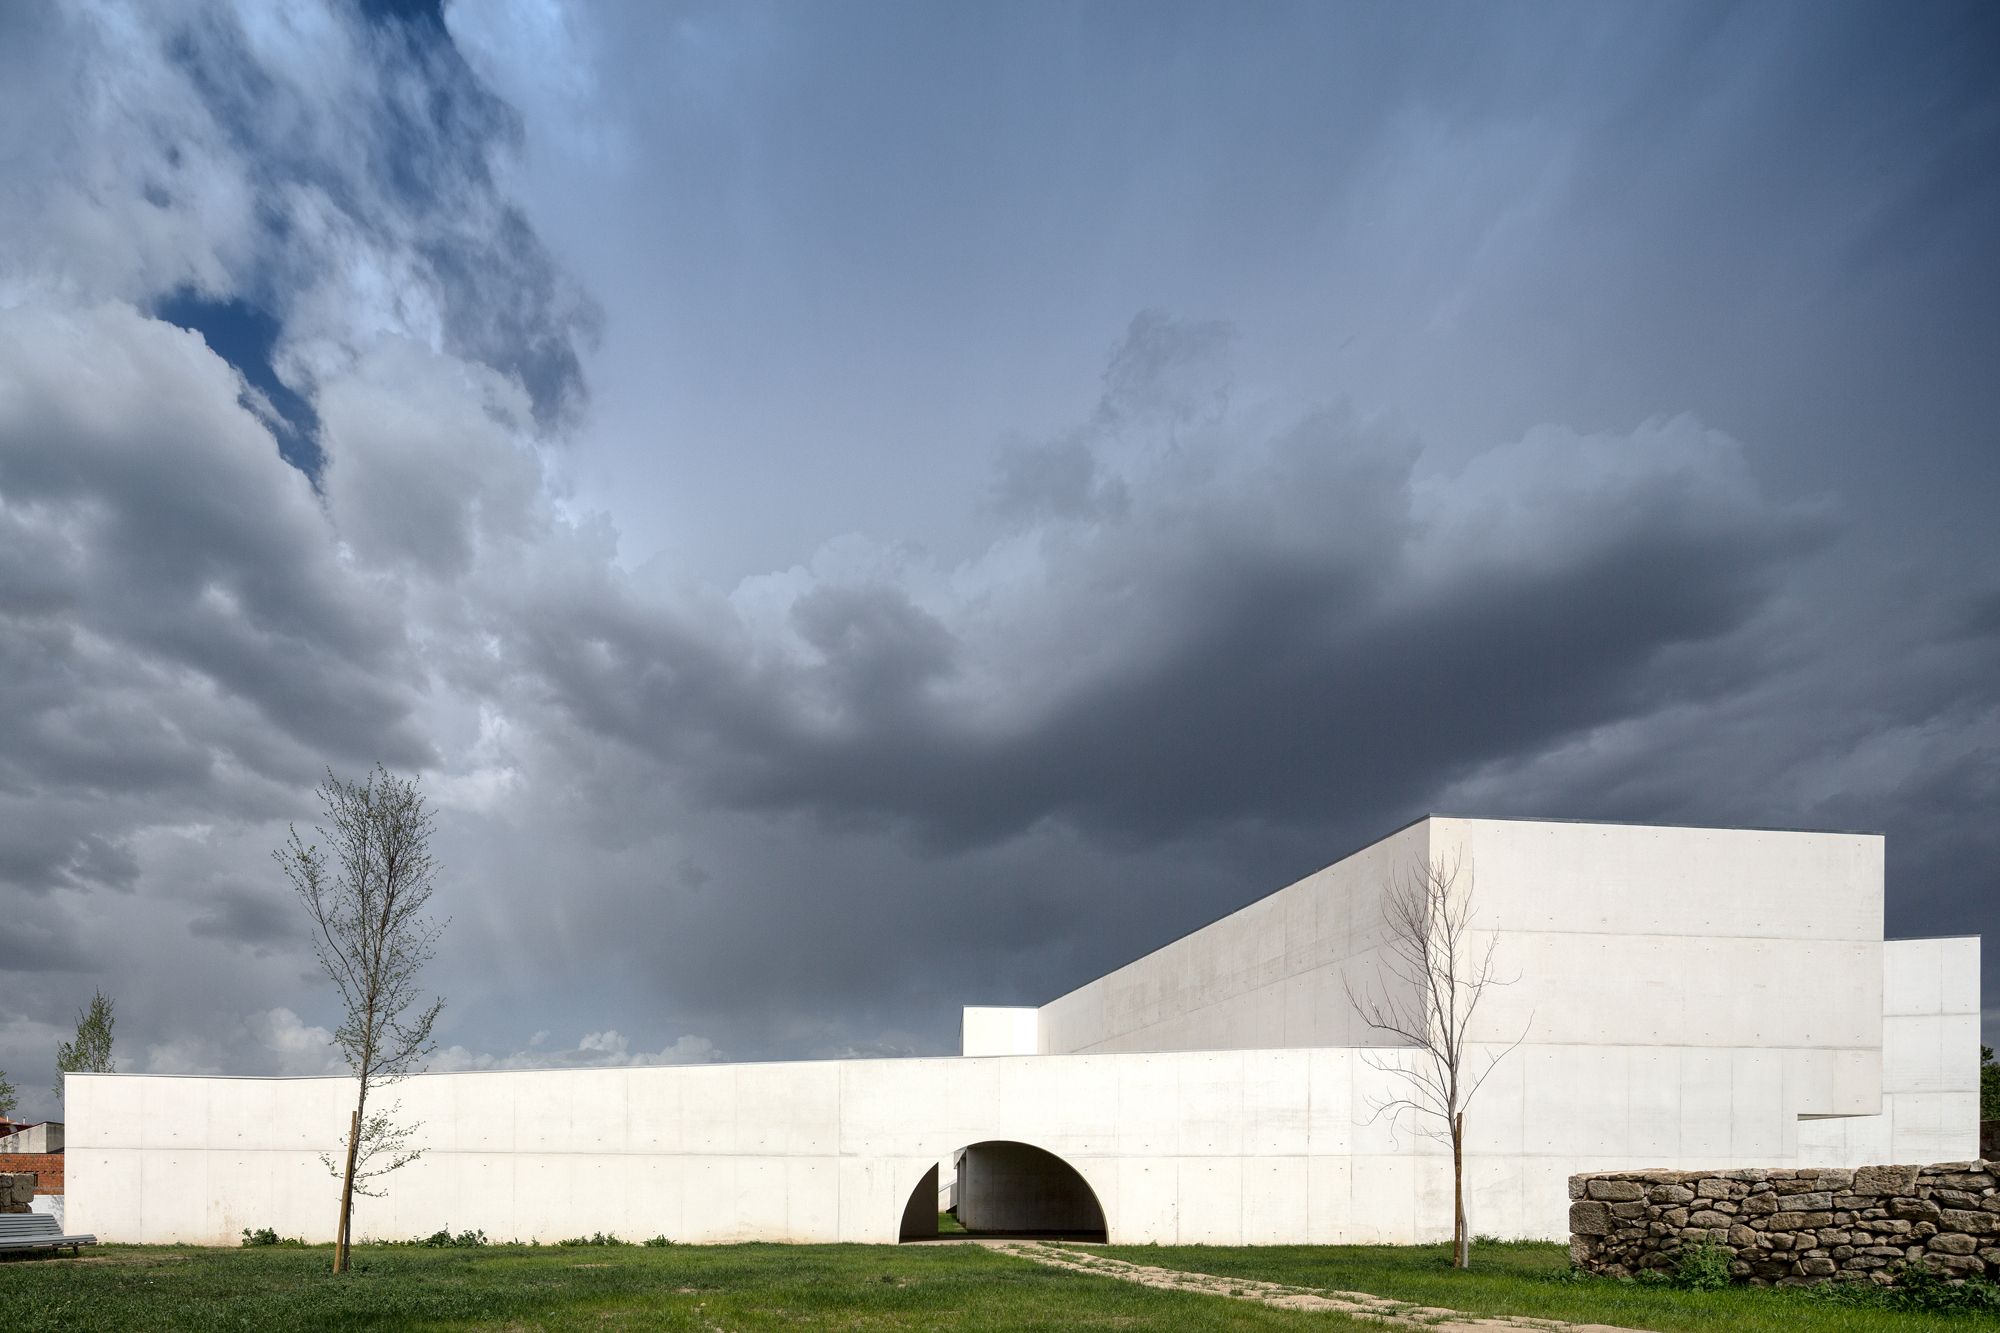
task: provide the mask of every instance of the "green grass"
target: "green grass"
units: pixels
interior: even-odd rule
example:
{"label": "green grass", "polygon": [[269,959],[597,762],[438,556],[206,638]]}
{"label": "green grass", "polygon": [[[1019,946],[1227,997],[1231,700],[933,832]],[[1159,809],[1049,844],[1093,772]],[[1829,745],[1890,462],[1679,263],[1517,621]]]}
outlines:
{"label": "green grass", "polygon": [[938,1231],[940,1235],[962,1235],[967,1234],[965,1228],[959,1223],[957,1218],[951,1212],[940,1212],[938,1216]]}
{"label": "green grass", "polygon": [[[1380,1329],[1338,1316],[1281,1311],[1227,1298],[1149,1289],[1117,1279],[1069,1273],[972,1245],[634,1247],[359,1247],[352,1276],[332,1278],[328,1246],[221,1249],[106,1246],[79,1259],[0,1261],[0,1326],[10,1333],[50,1330],[533,1329],[1023,1329]],[[1324,1289],[1359,1290],[1424,1305],[1686,1333],[1781,1330],[1785,1333],[1917,1333],[1921,1330],[2000,1329],[1997,1318],[1933,1316],[1838,1306],[1791,1291],[1730,1290],[1699,1293],[1593,1279],[1566,1282],[1567,1251],[1549,1243],[1479,1245],[1470,1274],[1450,1270],[1446,1247],[1077,1247],[1159,1267]]]}
{"label": "green grass", "polygon": [[1482,1314],[1509,1314],[1657,1330],[1661,1333],[1765,1333],[1915,1333],[1919,1330],[2000,1329],[2000,1317],[1929,1315],[1837,1305],[1794,1289],[1733,1288],[1700,1293],[1596,1278],[1567,1279],[1570,1263],[1566,1246],[1537,1242],[1492,1242],[1474,1247],[1472,1270],[1463,1273],[1450,1267],[1449,1246],[1230,1247],[1080,1247],[1141,1264],[1226,1277],[1251,1278],[1313,1288],[1361,1291],[1420,1304]]}
{"label": "green grass", "polygon": [[357,1247],[353,1275],[332,1277],[329,1247],[233,1249],[105,1246],[83,1258],[0,1261],[0,1327],[10,1333],[104,1330],[494,1329],[515,1330],[741,1329],[968,1330],[1364,1328],[1358,1324],[1191,1294],[1152,1290],[1114,1279],[1076,1275],[970,1245],[894,1246],[713,1246],[450,1249]]}

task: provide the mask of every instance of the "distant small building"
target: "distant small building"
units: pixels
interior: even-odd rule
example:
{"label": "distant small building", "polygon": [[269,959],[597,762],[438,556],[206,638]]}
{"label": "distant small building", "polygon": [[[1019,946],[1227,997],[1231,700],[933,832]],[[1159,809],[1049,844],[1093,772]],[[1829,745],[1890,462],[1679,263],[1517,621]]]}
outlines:
{"label": "distant small building", "polygon": [[51,1121],[27,1123],[0,1120],[0,1154],[55,1154],[64,1151],[64,1123]]}

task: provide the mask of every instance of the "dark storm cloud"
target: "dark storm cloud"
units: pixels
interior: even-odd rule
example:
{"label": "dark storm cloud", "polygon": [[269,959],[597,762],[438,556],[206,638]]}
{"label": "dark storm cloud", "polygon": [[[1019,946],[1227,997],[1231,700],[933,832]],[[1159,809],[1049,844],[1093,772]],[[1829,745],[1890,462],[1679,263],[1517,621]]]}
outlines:
{"label": "dark storm cloud", "polygon": [[[71,924],[59,917],[38,916],[21,906],[14,906],[8,912],[4,930],[0,930],[0,972],[35,974],[88,971],[92,966],[88,951],[82,947]],[[34,978],[46,984],[46,975]]]}
{"label": "dark storm cloud", "polygon": [[1177,319],[1166,311],[1153,310],[1139,313],[1112,350],[1102,376],[1103,392],[1093,424],[1101,428],[1163,426],[1171,431],[1219,419],[1228,407],[1230,383],[1228,355],[1234,331],[1227,321]]}
{"label": "dark storm cloud", "polygon": [[107,809],[60,799],[61,774],[47,777],[45,790],[30,799],[0,795],[0,812],[4,812],[10,835],[0,850],[0,879],[32,893],[61,888],[94,888],[129,892],[138,876],[138,861],[124,839],[125,829],[106,834]]}
{"label": "dark storm cloud", "polygon": [[[934,848],[963,848],[1013,836],[1047,818],[1137,843],[1243,819],[1320,825],[1331,808],[1391,820],[1459,770],[1649,708],[1687,683],[1662,655],[1722,638],[1755,616],[1793,563],[1823,546],[1829,520],[1811,509],[1766,500],[1742,467],[1738,446],[1688,421],[1657,423],[1632,437],[1591,439],[1550,431],[1458,475],[1417,482],[1413,447],[1333,411],[1254,439],[1215,416],[1206,439],[1182,430],[1216,396],[1129,373],[1133,364],[1208,359],[1214,331],[1148,317],[1114,354],[1099,422],[1155,422],[1160,460],[1132,480],[1130,512],[1026,529],[1042,560],[1022,621],[981,632],[978,607],[957,607],[958,629],[884,583],[815,586],[796,598],[789,615],[808,652],[788,663],[729,658],[740,649],[658,620],[650,630],[579,607],[549,609],[549,675],[577,716],[684,769],[692,788],[735,807],[810,811],[837,825],[873,820],[907,828]],[[974,674],[997,679],[997,694],[981,698],[963,688]],[[1728,673],[1699,688],[1719,692],[1741,682]]]}
{"label": "dark storm cloud", "polygon": [[208,896],[189,922],[188,929],[191,934],[256,949],[283,942],[296,942],[302,929],[296,903],[272,887],[231,886],[220,889]]}
{"label": "dark storm cloud", "polygon": [[0,800],[18,815],[0,871],[29,890],[76,883],[128,887],[138,874],[122,819],[270,808],[257,779],[289,785],[329,758],[353,764],[380,752],[403,764],[422,763],[431,751],[407,723],[411,704],[396,677],[406,652],[402,625],[333,555],[324,518],[304,477],[270,465],[277,452],[267,431],[239,402],[240,381],[191,335],[112,306],[65,316],[22,308],[0,314],[0,583],[31,590],[0,614]]}
{"label": "dark storm cloud", "polygon": [[[1996,189],[1973,168],[1996,142],[1989,16],[1733,7],[1484,15],[1446,29],[1407,11],[1099,9],[1052,35],[1024,12],[899,12],[895,23],[766,21],[561,9],[125,9],[120,24],[34,8],[0,15],[10,188],[0,199],[0,598],[0,970],[36,972],[0,1025],[0,1065],[35,1066],[94,982],[115,980],[135,1068],[323,1069],[330,1018],[268,857],[325,766],[419,769],[437,804],[453,924],[436,964],[454,1068],[940,1050],[962,1001],[1036,1002],[1320,865],[1423,810],[1887,830],[1892,931],[1982,930],[2000,891],[2000,575],[1991,540]],[[580,374],[596,316],[543,241],[575,209],[565,262],[607,257],[597,280],[628,396],[596,459],[615,480],[606,515],[538,450],[552,429],[588,436]],[[696,535],[757,528],[756,559],[690,574],[624,522],[667,491]],[[454,43],[481,23],[481,58],[553,128],[569,174],[536,175],[532,121],[473,79]],[[650,413],[716,387],[743,389],[694,426]],[[323,449],[314,486],[280,459],[287,424]],[[592,190],[622,172],[646,184],[619,212]],[[609,464],[664,458],[653,486]],[[909,408],[967,399],[964,419]]]}
{"label": "dark storm cloud", "polygon": [[1068,439],[1039,444],[1009,443],[999,451],[991,497],[992,508],[1007,520],[1052,518],[1070,520],[1118,514],[1128,503],[1124,488],[1116,479],[1103,479],[1089,446],[1080,439]]}
{"label": "dark storm cloud", "polygon": [[448,296],[445,306],[450,348],[513,376],[530,394],[537,421],[547,429],[567,423],[581,413],[587,394],[577,345],[596,338],[600,319],[594,307],[570,289],[518,208],[499,208],[490,227],[475,233],[463,232],[420,249]]}

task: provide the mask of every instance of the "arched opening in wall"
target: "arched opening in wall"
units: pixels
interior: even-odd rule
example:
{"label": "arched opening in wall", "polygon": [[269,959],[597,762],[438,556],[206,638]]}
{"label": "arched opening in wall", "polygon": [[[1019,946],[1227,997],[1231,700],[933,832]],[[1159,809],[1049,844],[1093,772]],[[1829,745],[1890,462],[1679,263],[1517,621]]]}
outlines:
{"label": "arched opening in wall", "polygon": [[1108,1238],[1104,1214],[1093,1190],[1076,1169],[1054,1154],[1025,1143],[996,1140],[972,1144],[954,1153],[919,1182],[904,1211],[901,1239],[910,1240],[938,1235],[938,1215],[948,1212],[964,1232],[984,1236],[1027,1236],[1101,1242]]}

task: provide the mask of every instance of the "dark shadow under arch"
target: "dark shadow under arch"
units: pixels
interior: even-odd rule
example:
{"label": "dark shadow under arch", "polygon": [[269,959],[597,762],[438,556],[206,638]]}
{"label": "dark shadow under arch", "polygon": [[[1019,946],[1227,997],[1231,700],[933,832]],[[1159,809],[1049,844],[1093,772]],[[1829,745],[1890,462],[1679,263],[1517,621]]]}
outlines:
{"label": "dark shadow under arch", "polygon": [[[1055,1154],[1029,1144],[1002,1139],[971,1144],[950,1157],[956,1172],[952,1210],[960,1225],[970,1234],[986,1236],[1027,1236],[1101,1242],[1107,1239],[1106,1217],[1093,1190],[1076,1169]],[[904,1209],[901,1239],[910,1240],[935,1236],[940,1179],[935,1166],[917,1186]]]}

